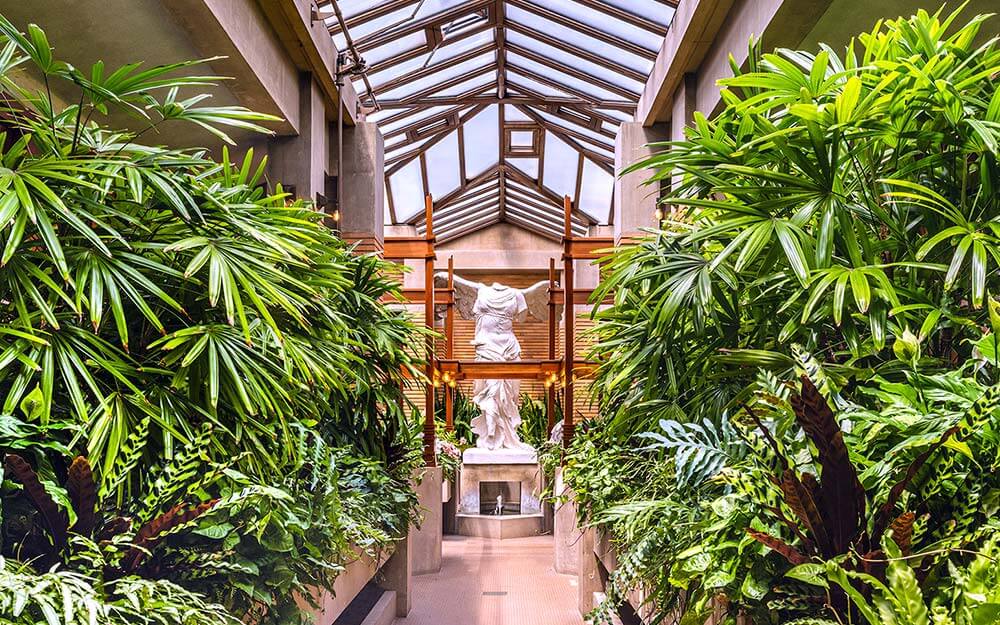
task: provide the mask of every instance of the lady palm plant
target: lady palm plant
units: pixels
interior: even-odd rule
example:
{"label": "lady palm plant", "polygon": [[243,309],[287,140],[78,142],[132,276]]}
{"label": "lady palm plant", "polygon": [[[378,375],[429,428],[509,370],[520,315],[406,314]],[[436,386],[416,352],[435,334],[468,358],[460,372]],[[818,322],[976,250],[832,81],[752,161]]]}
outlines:
{"label": "lady palm plant", "polygon": [[[10,559],[0,569],[0,621],[13,610],[14,622],[144,622],[133,611],[156,623],[303,622],[297,593],[307,587],[329,588],[356,546],[374,552],[398,537],[416,516],[416,499],[410,487],[414,440],[400,406],[403,381],[416,366],[406,348],[416,330],[405,314],[380,303],[398,290],[390,265],[373,256],[358,255],[322,223],[322,215],[265,179],[266,164],[250,152],[235,162],[224,148],[217,162],[203,150],[173,149],[142,144],[176,123],[194,123],[228,143],[227,128],[266,132],[262,124],[273,119],[238,107],[206,107],[205,96],[183,97],[181,91],[213,84],[210,76],[177,76],[195,63],[145,68],[136,63],[111,70],[98,63],[86,73],[54,58],[45,34],[32,24],[24,35],[0,16],[0,454],[7,481],[0,480],[0,553],[11,559],[39,555],[33,566],[57,567],[48,576]],[[108,116],[124,111],[135,119],[132,130],[107,130]],[[58,82],[73,96],[60,108],[52,93]],[[62,592],[66,614],[49,614]]]}
{"label": "lady palm plant", "polygon": [[662,202],[672,207],[671,218],[650,239],[614,254],[601,295],[614,293],[616,305],[598,315],[596,355],[604,362],[596,385],[606,413],[612,414],[611,431],[627,435],[650,428],[650,419],[681,405],[693,418],[715,418],[742,396],[757,366],[787,371],[792,363],[785,347],[797,342],[822,360],[834,376],[866,378],[873,369],[888,376],[911,367],[918,358],[922,367],[949,366],[974,355],[969,340],[991,325],[986,303],[1000,290],[998,245],[1000,106],[1000,52],[993,39],[981,43],[980,31],[988,16],[979,16],[959,28],[957,16],[920,12],[912,18],[880,22],[839,54],[825,45],[817,54],[782,49],[762,56],[752,53],[749,68],[722,82],[723,111],[711,120],[698,113],[684,140],[661,145],[663,151],[634,166],[657,170],[650,183],[674,182]]}
{"label": "lady palm plant", "polygon": [[[136,140],[171,123],[192,122],[227,140],[225,126],[261,131],[270,118],[237,107],[201,107],[203,97],[181,98],[178,89],[212,83],[211,76],[176,77],[183,64],[143,69],[137,63],[108,72],[100,62],[87,74],[54,59],[43,31],[31,25],[26,36],[0,19],[0,82],[4,95],[0,164],[0,412],[75,424],[99,475],[112,474],[133,432],[149,432],[142,444],[147,456],[171,455],[175,445],[188,443],[206,422],[213,425],[209,452],[241,458],[241,467],[257,475],[278,476],[296,448],[289,424],[295,421],[318,421],[335,414],[354,396],[373,391],[376,397],[348,423],[363,428],[390,407],[409,358],[401,347],[414,327],[379,303],[397,285],[381,277],[386,266],[372,256],[353,256],[349,248],[321,223],[321,215],[276,189],[269,193],[263,175],[266,167],[249,152],[241,162],[231,162],[225,150],[218,164],[200,152],[141,146]],[[137,131],[109,132],[96,121],[116,108],[139,118]],[[80,93],[78,102],[56,111],[49,84],[67,80]],[[40,92],[20,87],[19,72],[24,67],[43,78]]]}

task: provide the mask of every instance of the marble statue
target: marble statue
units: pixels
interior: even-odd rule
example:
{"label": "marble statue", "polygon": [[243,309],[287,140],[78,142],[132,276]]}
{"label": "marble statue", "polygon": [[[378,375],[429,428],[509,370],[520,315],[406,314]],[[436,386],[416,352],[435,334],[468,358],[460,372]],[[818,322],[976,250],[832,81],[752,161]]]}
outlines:
{"label": "marble statue", "polygon": [[[513,331],[513,323],[524,321],[528,314],[544,322],[548,317],[548,281],[539,282],[526,289],[518,289],[495,283],[488,285],[454,276],[454,302],[459,313],[464,319],[476,320],[475,344],[477,361],[507,362],[520,360],[521,354],[520,344]],[[522,442],[516,432],[521,421],[518,405],[520,384],[518,380],[475,380],[473,402],[481,409],[481,414],[473,419],[471,425],[477,437],[476,447],[488,450],[510,449],[515,450],[532,450],[531,446]],[[438,288],[447,288],[448,274],[438,273],[434,279]]]}

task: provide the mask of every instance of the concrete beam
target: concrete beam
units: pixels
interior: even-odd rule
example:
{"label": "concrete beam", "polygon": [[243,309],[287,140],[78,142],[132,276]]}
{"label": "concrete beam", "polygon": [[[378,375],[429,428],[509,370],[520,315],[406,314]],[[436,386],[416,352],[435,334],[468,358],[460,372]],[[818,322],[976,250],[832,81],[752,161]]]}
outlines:
{"label": "concrete beam", "polygon": [[687,74],[696,74],[698,87],[695,99],[696,109],[710,115],[719,103],[717,80],[730,75],[729,58],[730,53],[740,65],[746,61],[751,35],[763,41],[764,49],[798,46],[831,5],[832,0],[686,0],[680,3],[639,102],[635,119],[647,126],[671,120],[673,108],[672,99]]}
{"label": "concrete beam", "polygon": [[[614,190],[615,198],[614,206],[613,233],[616,242],[642,236],[641,229],[656,226],[655,212],[660,193],[659,186],[650,186],[645,183],[651,174],[650,170],[640,170],[616,177]],[[648,144],[670,140],[671,129],[668,124],[660,123],[647,128],[638,122],[622,123],[616,138],[615,157],[615,169],[618,173],[638,161],[651,155],[653,151]]]}
{"label": "concrete beam", "polygon": [[253,110],[278,116],[284,120],[273,128],[280,134],[294,134],[299,132],[299,69],[291,59],[256,0],[171,0],[164,3],[187,33],[192,44],[205,57],[225,56],[211,63],[214,71],[220,75],[232,78],[226,85],[242,105]]}
{"label": "concrete beam", "polygon": [[347,80],[343,86],[338,88],[335,75],[338,51],[323,19],[314,19],[313,10],[315,4],[309,0],[258,0],[289,54],[302,70],[312,72],[326,97],[328,118],[335,119],[337,114],[336,103],[340,102],[343,108],[345,125],[353,125],[358,117],[358,96],[351,82]]}
{"label": "concrete beam", "polygon": [[[635,120],[646,126],[670,120],[671,99],[684,74],[697,70],[711,47],[735,0],[685,0],[678,5],[671,25],[665,38],[638,104]],[[766,3],[774,0],[748,0],[751,4],[759,1]]]}

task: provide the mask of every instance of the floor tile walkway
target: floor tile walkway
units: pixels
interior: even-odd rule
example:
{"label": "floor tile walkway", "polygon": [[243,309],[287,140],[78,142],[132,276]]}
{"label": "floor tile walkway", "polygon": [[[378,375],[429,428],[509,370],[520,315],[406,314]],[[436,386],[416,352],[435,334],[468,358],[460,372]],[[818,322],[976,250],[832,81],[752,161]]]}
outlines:
{"label": "floor tile walkway", "polygon": [[584,625],[577,608],[576,577],[557,574],[553,569],[554,543],[552,536],[499,540],[446,536],[444,541],[442,569],[439,573],[415,577],[411,613],[406,619],[396,619],[393,625]]}

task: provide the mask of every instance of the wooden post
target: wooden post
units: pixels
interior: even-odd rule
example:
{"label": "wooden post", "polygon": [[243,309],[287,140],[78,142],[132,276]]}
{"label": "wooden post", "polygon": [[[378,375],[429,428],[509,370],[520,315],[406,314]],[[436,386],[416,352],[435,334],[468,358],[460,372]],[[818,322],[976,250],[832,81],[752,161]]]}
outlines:
{"label": "wooden post", "polygon": [[[429,333],[425,341],[426,351],[426,360],[425,371],[427,378],[426,395],[425,399],[424,442],[423,456],[427,467],[436,467],[435,441],[436,436],[435,427],[435,388],[433,382],[435,369],[434,354],[435,348],[433,336]],[[425,199],[427,250],[425,254],[425,325],[431,332],[434,328],[434,255],[431,251],[434,243],[433,222],[433,201],[431,196],[427,195]]]}
{"label": "wooden post", "polygon": [[[445,325],[445,353],[447,359],[454,359],[454,259],[451,255],[448,261],[448,283],[449,297],[446,310]],[[445,393],[446,431],[454,431],[454,389],[450,380],[445,386]]]}
{"label": "wooden post", "polygon": [[[557,355],[556,343],[557,337],[557,305],[555,301],[556,277],[555,258],[550,258],[549,267],[549,289],[548,312],[548,360],[555,360]],[[555,422],[554,404],[556,389],[555,384],[547,382],[546,398],[547,430],[547,435],[551,435]]]}
{"label": "wooden post", "polygon": [[564,324],[565,329],[564,354],[565,394],[563,406],[563,444],[568,447],[573,437],[574,431],[573,414],[574,410],[573,393],[574,389],[573,376],[575,352],[574,270],[572,248],[572,230],[571,226],[572,202],[570,196],[564,196],[564,251],[563,255],[564,269],[562,282],[565,311]]}

